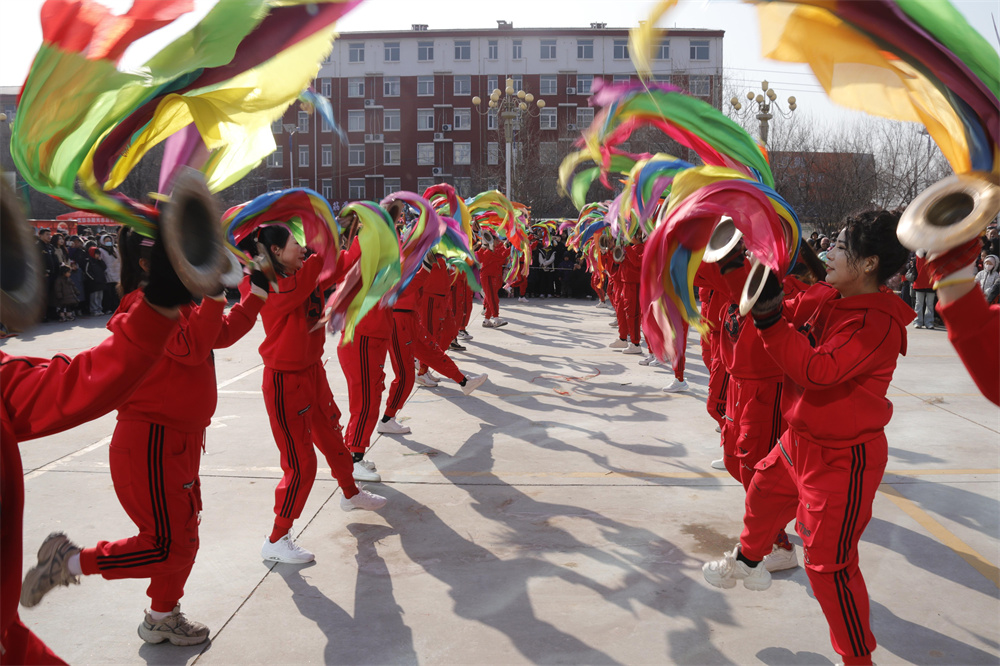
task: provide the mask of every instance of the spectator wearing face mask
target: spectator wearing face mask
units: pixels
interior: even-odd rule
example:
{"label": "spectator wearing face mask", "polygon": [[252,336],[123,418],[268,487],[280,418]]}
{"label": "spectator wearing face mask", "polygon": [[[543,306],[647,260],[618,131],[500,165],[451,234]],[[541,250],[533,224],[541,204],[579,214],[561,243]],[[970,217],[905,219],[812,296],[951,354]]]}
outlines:
{"label": "spectator wearing face mask", "polygon": [[116,312],[119,303],[118,286],[120,281],[121,263],[115,244],[114,238],[109,234],[104,234],[101,239],[102,258],[106,265],[106,284],[104,289],[102,305],[106,315]]}
{"label": "spectator wearing face mask", "polygon": [[1000,291],[1000,272],[998,272],[998,265],[1000,265],[1000,259],[995,255],[990,254],[984,259],[984,268],[977,273],[975,280],[990,303],[996,302],[998,291]]}

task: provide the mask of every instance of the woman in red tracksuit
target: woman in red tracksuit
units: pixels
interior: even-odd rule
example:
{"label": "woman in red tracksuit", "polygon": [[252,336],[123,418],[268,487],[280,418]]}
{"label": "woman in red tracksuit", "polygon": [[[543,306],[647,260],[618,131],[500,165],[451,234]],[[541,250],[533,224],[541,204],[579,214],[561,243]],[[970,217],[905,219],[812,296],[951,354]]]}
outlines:
{"label": "woman in red tracksuit", "polygon": [[323,453],[342,492],[341,507],[346,511],[354,509],[376,510],[384,505],[385,498],[359,489],[353,478],[353,461],[344,441],[339,422],[340,412],[334,400],[321,359],[326,338],[325,326],[319,325],[324,305],[323,292],[337,281],[338,275],[320,283],[322,260],[318,254],[304,260],[305,252],[284,225],[270,225],[259,228],[249,239],[251,246],[258,242],[264,246],[278,274],[277,289],[272,291],[261,313],[266,337],[259,349],[264,365],[263,389],[265,404],[280,457],[283,476],[275,491],[274,523],[271,535],[263,540],[262,557],[267,560],[290,563],[311,562],[315,556],[292,539],[292,524],[301,514],[316,476],[317,460],[314,445]]}
{"label": "woman in red tracksuit", "polygon": [[784,302],[781,285],[772,275],[753,310],[754,325],[760,330],[764,347],[785,374],[781,407],[789,427],[769,454],[759,463],[747,495],[743,534],[733,552],[703,567],[704,577],[713,586],[731,588],[741,579],[749,590],[766,590],[771,584],[770,574],[760,562],[771,552],[774,535],[793,518],[803,542],[805,562],[812,589],[827,619],[833,646],[845,664],[870,664],[875,640],[870,628],[868,592],[859,568],[858,543],[872,515],[872,504],[887,461],[887,444],[884,429],[893,412],[886,395],[899,355],[906,352],[906,326],[915,315],[900,298],[880,287],[904,265],[908,254],[895,237],[898,215],[883,211],[865,213],[849,220],[827,256],[827,283],[819,283]]}
{"label": "woman in red tracksuit", "polygon": [[639,304],[639,292],[644,244],[640,238],[638,238],[625,247],[624,258],[619,267],[620,291],[621,310],[618,318],[619,339],[608,346],[614,349],[620,349],[626,354],[641,354],[641,314]]}
{"label": "woman in red tracksuit", "polygon": [[[432,368],[462,386],[464,394],[469,395],[487,380],[487,374],[465,375],[430,336],[421,322],[417,312],[420,295],[424,283],[430,274],[428,261],[417,273],[400,295],[393,307],[390,358],[395,376],[390,386],[384,415],[377,427],[380,434],[408,434],[411,429],[398,423],[395,417],[409,396],[415,381],[414,359],[419,360],[422,366]],[[427,380],[429,388],[437,385],[433,380]]]}
{"label": "woman in red tracksuit", "polygon": [[122,318],[109,338],[97,346],[71,358],[60,354],[51,359],[11,356],[0,349],[0,526],[0,664],[65,664],[20,620],[17,605],[24,592],[28,601],[36,603],[54,586],[78,583],[79,577],[68,570],[68,560],[80,552],[62,532],[50,535],[38,554],[38,563],[29,573],[22,589],[24,478],[18,442],[56,434],[109,413],[131,394],[162,357],[166,343],[177,332],[178,305],[190,301],[190,295],[174,274],[161,247],[157,244],[153,254],[150,280],[145,297]]}
{"label": "woman in red tracksuit", "polygon": [[[193,645],[206,641],[209,631],[205,625],[187,619],[180,611],[180,602],[199,547],[198,529],[201,507],[199,468],[207,428],[218,404],[213,349],[228,347],[244,336],[253,326],[268,294],[256,284],[251,292],[225,316],[225,295],[205,297],[199,305],[188,303],[180,308],[179,326],[167,342],[164,356],[130,397],[118,408],[118,420],[109,449],[111,478],[120,503],[140,531],[136,536],[115,541],[101,541],[71,557],[68,564],[71,574],[100,575],[106,579],[149,578],[150,608],[137,632],[149,644],[167,640],[176,645]],[[125,228],[120,238],[122,301],[107,325],[116,336],[131,310],[141,307],[145,296],[139,283],[148,277],[151,242]],[[40,602],[41,595],[22,601],[26,606]],[[258,282],[267,285],[261,274]]]}
{"label": "woman in red tracksuit", "polygon": [[494,236],[494,245],[493,249],[483,246],[476,250],[476,257],[481,266],[480,277],[483,289],[484,307],[484,327],[494,328],[506,325],[507,322],[499,317],[499,290],[501,286],[503,270],[511,251],[504,244],[497,241]]}

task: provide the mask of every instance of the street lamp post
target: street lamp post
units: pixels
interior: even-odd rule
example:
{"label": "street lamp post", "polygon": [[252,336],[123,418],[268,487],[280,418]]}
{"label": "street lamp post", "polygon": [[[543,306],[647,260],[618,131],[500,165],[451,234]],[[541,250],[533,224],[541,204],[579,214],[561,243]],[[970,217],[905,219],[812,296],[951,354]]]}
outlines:
{"label": "street lamp post", "polygon": [[488,103],[488,108],[484,111],[480,110],[482,100],[479,96],[473,97],[472,102],[481,115],[488,115],[495,108],[499,120],[503,122],[505,146],[505,194],[509,201],[511,197],[511,182],[513,129],[515,125],[519,125],[522,120],[528,117],[537,117],[546,104],[543,99],[535,100],[534,95],[523,90],[515,91],[513,78],[506,78],[504,92],[497,88],[492,91]]}
{"label": "street lamp post", "polygon": [[294,149],[292,138],[298,131],[298,127],[296,124],[288,123],[284,123],[283,126],[284,130],[289,134],[288,142],[289,148],[289,176],[290,180],[289,185],[289,189],[294,187],[293,171]]}
{"label": "street lamp post", "polygon": [[[768,139],[769,121],[773,119],[772,109],[785,118],[789,118],[797,108],[796,99],[793,95],[788,98],[788,112],[783,111],[777,103],[777,93],[769,85],[765,79],[761,84],[762,93],[747,92],[746,96],[750,103],[747,112],[751,112],[755,103],[757,109],[756,118],[759,122],[760,141],[766,146]],[[740,100],[735,96],[730,99],[731,105],[735,111],[740,112],[742,108]]]}

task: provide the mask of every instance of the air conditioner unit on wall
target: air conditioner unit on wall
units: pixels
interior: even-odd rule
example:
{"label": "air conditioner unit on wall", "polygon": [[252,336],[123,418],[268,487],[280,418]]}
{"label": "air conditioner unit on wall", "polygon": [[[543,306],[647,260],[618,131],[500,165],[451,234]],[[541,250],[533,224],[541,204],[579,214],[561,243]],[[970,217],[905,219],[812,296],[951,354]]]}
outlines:
{"label": "air conditioner unit on wall", "polygon": [[443,124],[441,128],[443,132],[448,132],[452,131],[453,127],[451,124]]}
{"label": "air conditioner unit on wall", "polygon": [[566,94],[569,95],[574,95],[578,92],[577,91],[575,87],[567,87],[566,90]]}
{"label": "air conditioner unit on wall", "polygon": [[373,107],[377,104],[375,99],[368,98],[364,100],[364,106],[367,107]]}
{"label": "air conditioner unit on wall", "polygon": [[438,132],[434,133],[434,140],[444,140],[445,137],[443,132]]}
{"label": "air conditioner unit on wall", "polygon": [[576,131],[578,126],[574,123],[568,123],[566,127],[567,127],[567,130],[572,131]]}
{"label": "air conditioner unit on wall", "polygon": [[441,175],[444,173],[444,169],[441,167],[433,167],[432,170],[432,175]]}
{"label": "air conditioner unit on wall", "polygon": [[371,134],[365,134],[364,137],[364,142],[367,143],[371,143],[373,140],[373,135]]}
{"label": "air conditioner unit on wall", "polygon": [[380,142],[378,143],[384,142],[384,134],[378,133],[372,135],[374,143],[375,142]]}

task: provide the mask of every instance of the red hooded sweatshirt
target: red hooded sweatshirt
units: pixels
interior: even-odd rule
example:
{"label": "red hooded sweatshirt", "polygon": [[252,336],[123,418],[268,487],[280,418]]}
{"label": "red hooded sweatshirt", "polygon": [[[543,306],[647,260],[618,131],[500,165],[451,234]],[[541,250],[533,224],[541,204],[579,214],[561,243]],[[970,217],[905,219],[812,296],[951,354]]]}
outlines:
{"label": "red hooded sweatshirt", "polygon": [[500,277],[503,273],[503,269],[511,251],[501,243],[498,242],[496,246],[493,250],[489,250],[485,247],[481,247],[476,253],[476,257],[481,265],[480,274],[483,277]]}
{"label": "red hooded sweatshirt", "polygon": [[[164,357],[156,363],[145,379],[118,411],[118,421],[136,420],[156,423],[184,432],[197,432],[209,426],[217,404],[216,375],[212,349],[230,347],[253,327],[265,300],[253,295],[247,295],[224,316],[226,302],[205,297],[200,305],[186,305],[180,308],[179,326],[166,344]],[[143,302],[143,292],[137,289],[124,296],[115,315],[109,320],[107,328],[118,336],[128,313]]]}
{"label": "red hooded sweatshirt", "polygon": [[625,247],[625,257],[620,266],[621,272],[619,278],[626,283],[639,283],[641,279],[642,260],[644,251],[644,243],[640,241],[630,244]]}
{"label": "red hooded sweatshirt", "polygon": [[915,312],[893,293],[880,292],[843,298],[830,284],[819,283],[786,302],[783,320],[760,332],[765,348],[785,373],[781,408],[789,428],[826,447],[845,448],[870,440],[882,432],[892,415],[892,405],[886,395],[899,355],[906,352],[906,325],[915,318]]}
{"label": "red hooded sweatshirt", "polygon": [[270,294],[260,313],[266,336],[258,349],[266,367],[281,371],[296,371],[305,369],[321,360],[326,336],[325,326],[315,327],[322,315],[324,304],[323,292],[339,280],[343,272],[339,262],[337,273],[328,282],[321,284],[317,283],[322,267],[322,258],[317,254],[306,259],[302,267],[294,274],[278,279],[278,288]]}
{"label": "red hooded sweatshirt", "polygon": [[975,286],[969,293],[947,305],[938,304],[937,308],[946,325],[949,338],[982,394],[995,404],[1000,405],[1000,305],[988,305],[982,291]]}

